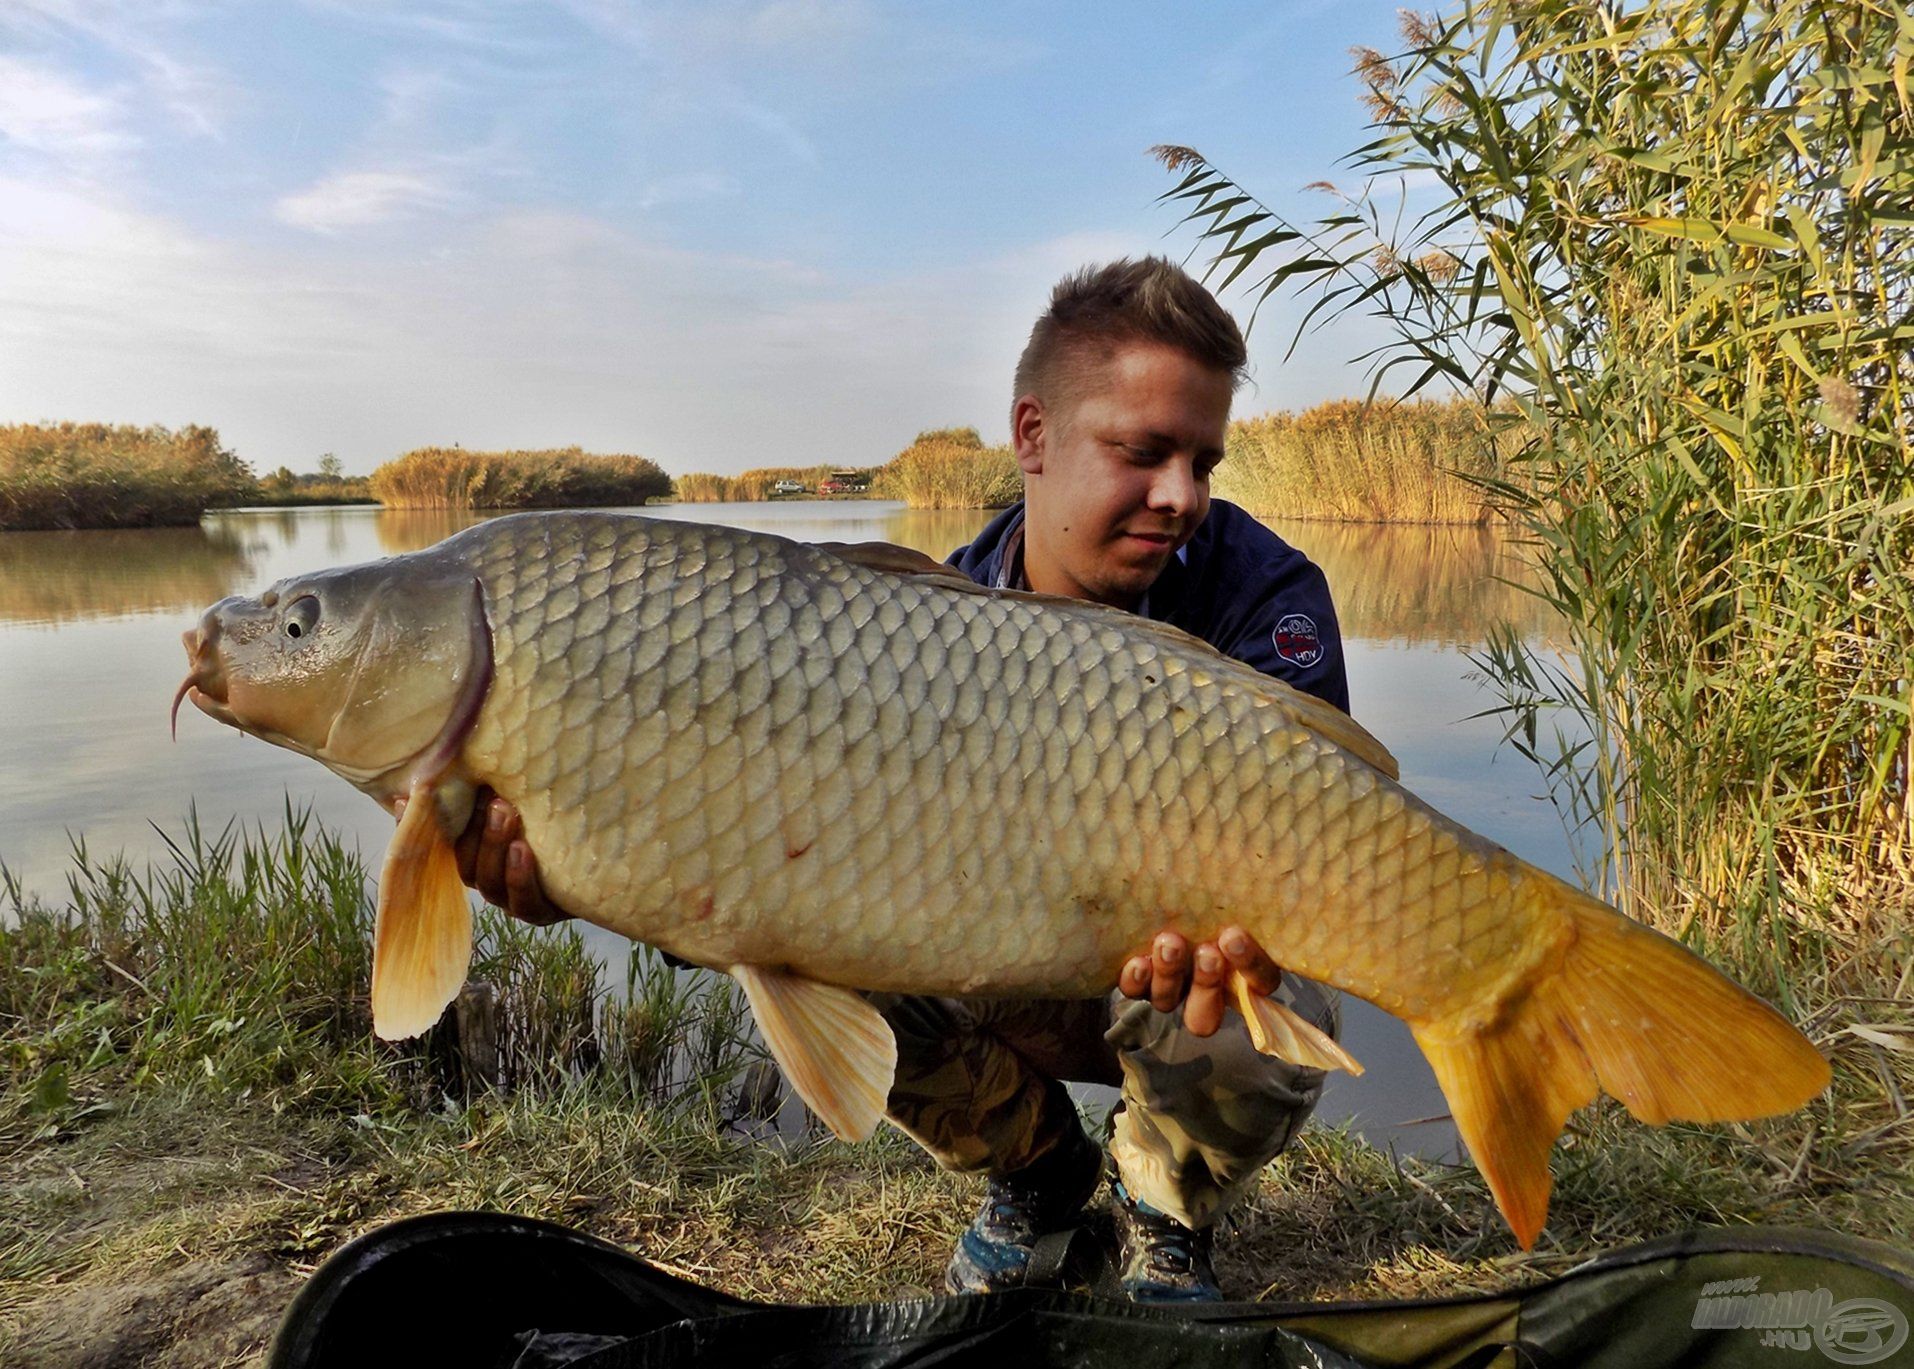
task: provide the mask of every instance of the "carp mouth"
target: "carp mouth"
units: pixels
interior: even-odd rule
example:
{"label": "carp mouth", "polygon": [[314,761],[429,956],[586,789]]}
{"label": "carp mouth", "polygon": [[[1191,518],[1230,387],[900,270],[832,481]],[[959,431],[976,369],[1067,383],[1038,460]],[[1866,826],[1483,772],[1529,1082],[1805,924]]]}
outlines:
{"label": "carp mouth", "polygon": [[208,610],[196,628],[182,634],[182,642],[189,658],[189,671],[173,698],[169,719],[172,738],[177,741],[177,718],[180,704],[190,697],[195,706],[222,723],[239,727],[237,719],[227,707],[227,682],[217,654],[220,625],[216,615]]}

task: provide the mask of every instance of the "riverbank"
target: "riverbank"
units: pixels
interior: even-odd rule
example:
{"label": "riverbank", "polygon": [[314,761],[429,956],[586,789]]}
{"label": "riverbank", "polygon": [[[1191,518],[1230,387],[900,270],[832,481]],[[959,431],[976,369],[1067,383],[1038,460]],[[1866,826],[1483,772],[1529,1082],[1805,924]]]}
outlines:
{"label": "riverbank", "polygon": [[[763,1142],[764,1090],[733,991],[702,996],[646,958],[633,961],[626,993],[604,994],[576,935],[483,917],[473,975],[497,988],[500,1089],[479,1086],[449,1024],[400,1047],[375,1042],[366,1017],[372,915],[359,859],[294,816],[290,829],[244,842],[184,836],[173,867],[142,873],[80,857],[73,896],[59,907],[0,905],[0,1358],[56,1366],[129,1360],[184,1365],[254,1361],[303,1276],[350,1237],[419,1211],[470,1206],[545,1217],[624,1243],[674,1271],[744,1296],[838,1302],[929,1292],[977,1197],[976,1183],[939,1172],[895,1132],[852,1147],[821,1137],[787,1106],[782,1142]],[[1313,1128],[1265,1176],[1225,1245],[1219,1271],[1230,1296],[1289,1299],[1417,1296],[1506,1285],[1558,1273],[1597,1251],[1695,1223],[1787,1222],[1914,1242],[1906,1097],[1914,1093],[1910,1055],[1889,1045],[1914,1029],[1906,1008],[1833,975],[1791,986],[1794,1013],[1836,1065],[1832,1094],[1795,1116],[1745,1126],[1644,1128],[1610,1102],[1576,1116],[1554,1159],[1557,1187],[1549,1224],[1535,1252],[1518,1252],[1474,1168],[1397,1159],[1344,1132]]]}

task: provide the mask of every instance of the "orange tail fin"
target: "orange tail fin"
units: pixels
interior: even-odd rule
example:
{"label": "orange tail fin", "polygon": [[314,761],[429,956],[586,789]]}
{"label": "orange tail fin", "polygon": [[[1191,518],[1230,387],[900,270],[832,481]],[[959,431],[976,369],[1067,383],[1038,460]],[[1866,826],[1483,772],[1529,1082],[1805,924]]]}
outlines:
{"label": "orange tail fin", "polygon": [[1791,1111],[1818,1095],[1830,1081],[1829,1065],[1807,1039],[1778,1013],[1675,942],[1558,881],[1537,886],[1570,921],[1575,936],[1560,966],[1505,1005],[1495,1022],[1455,1030],[1435,1021],[1412,1027],[1448,1101],[1462,1138],[1523,1249],[1530,1248],[1545,1219],[1551,1184],[1548,1155],[1569,1114],[1606,1090],[1644,1122],[1744,1120]]}

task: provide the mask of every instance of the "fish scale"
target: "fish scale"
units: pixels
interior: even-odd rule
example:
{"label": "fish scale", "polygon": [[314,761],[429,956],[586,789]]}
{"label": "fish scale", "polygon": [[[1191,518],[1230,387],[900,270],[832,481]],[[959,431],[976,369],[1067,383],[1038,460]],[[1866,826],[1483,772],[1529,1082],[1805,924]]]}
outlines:
{"label": "fish scale", "polygon": [[[1676,944],[1450,821],[1397,785],[1389,753],[1343,714],[1166,626],[1099,605],[984,588],[898,547],[818,548],[742,531],[617,515],[559,512],[499,518],[419,553],[281,582],[261,598],[216,604],[186,641],[192,672],[179,691],[216,718],[312,755],[403,815],[381,874],[372,992],[375,1031],[403,1038],[437,1021],[469,967],[472,921],[450,836],[467,822],[480,784],[516,804],[548,894],[568,912],[738,977],[768,1044],[802,1096],[843,1136],[865,1136],[881,1114],[896,1060],[891,1030],[856,990],[1061,997],[1099,995],[1163,926],[1203,939],[1239,923],[1284,967],[1361,996],[1406,1020],[1433,1069],[1464,1140],[1519,1241],[1531,1245],[1547,1212],[1550,1148],[1570,1113],[1606,1089],[1645,1122],[1746,1120],[1796,1108],[1827,1086],[1828,1063],[1785,1019]],[[1257,1048],[1314,1068],[1361,1068],[1342,1048],[1231,971],[1225,982]]]}
{"label": "fish scale", "polygon": [[[953,592],[935,579],[902,580],[781,539],[679,522],[573,515],[541,518],[544,537],[518,536],[512,519],[487,523],[452,540],[486,586],[497,678],[462,755],[464,767],[518,806],[551,895],[570,910],[704,964],[749,960],[776,927],[779,963],[810,977],[877,989],[1091,995],[1109,986],[1124,960],[1166,923],[1204,937],[1238,921],[1290,969],[1346,986],[1406,1018],[1439,1017],[1450,997],[1472,997],[1534,942],[1532,917],[1514,902],[1473,930],[1468,967],[1431,964],[1430,951],[1461,946],[1457,925],[1490,868],[1514,858],[1410,803],[1381,798],[1391,783],[1274,705],[1218,678],[1202,648],[1124,633],[1093,608]],[[918,933],[895,944],[870,932],[906,911]],[[1384,881],[1375,870],[1383,846],[1406,853]],[[625,607],[594,633],[591,604]]]}

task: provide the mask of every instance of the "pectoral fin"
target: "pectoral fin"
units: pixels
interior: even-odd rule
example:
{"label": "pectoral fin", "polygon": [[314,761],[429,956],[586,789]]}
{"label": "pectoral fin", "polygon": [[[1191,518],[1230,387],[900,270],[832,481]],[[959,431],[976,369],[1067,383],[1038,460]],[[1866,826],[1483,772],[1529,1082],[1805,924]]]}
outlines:
{"label": "pectoral fin", "polygon": [[862,1140],[869,1136],[881,1119],[895,1072],[897,1049],[892,1031],[881,1015],[856,993],[778,970],[737,964],[729,971],[743,986],[767,1045],[799,1096],[843,1140]]}
{"label": "pectoral fin", "polygon": [[1255,991],[1241,972],[1232,969],[1228,974],[1232,996],[1249,1029],[1252,1043],[1259,1052],[1302,1066],[1323,1070],[1342,1069],[1359,1076],[1365,1068],[1329,1035],[1279,1001]]}
{"label": "pectoral fin", "polygon": [[437,821],[434,786],[423,782],[414,785],[384,862],[380,882],[372,983],[374,1033],[387,1041],[405,1039],[431,1028],[464,983],[472,952],[472,915],[452,844]]}

